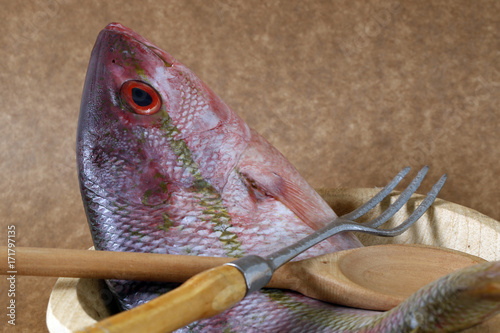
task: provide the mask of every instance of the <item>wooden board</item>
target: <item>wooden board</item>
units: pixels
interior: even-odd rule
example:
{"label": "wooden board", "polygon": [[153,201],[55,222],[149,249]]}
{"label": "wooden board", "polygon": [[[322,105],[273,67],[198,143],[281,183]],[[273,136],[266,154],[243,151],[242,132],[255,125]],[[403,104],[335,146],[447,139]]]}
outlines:
{"label": "wooden board", "polygon": [[[431,208],[410,230],[399,236],[392,238],[375,237],[363,234],[358,234],[363,244],[370,245],[394,243],[403,244],[414,243],[445,247],[461,251],[481,257],[489,261],[500,261],[500,223],[486,216],[468,208],[438,199]],[[60,278],[54,287],[49,302],[47,312],[47,324],[49,331],[58,333],[69,332],[91,324],[110,315],[107,305],[112,305],[112,295],[101,280]],[[318,191],[340,216],[360,206],[377,193],[379,189],[332,189]],[[420,203],[425,196],[414,195],[405,207],[392,218],[387,224],[387,228],[400,224]],[[475,328],[463,331],[467,333],[500,333],[500,316],[496,316],[487,322]],[[396,191],[367,215],[366,219],[376,216],[390,205],[398,196]]]}

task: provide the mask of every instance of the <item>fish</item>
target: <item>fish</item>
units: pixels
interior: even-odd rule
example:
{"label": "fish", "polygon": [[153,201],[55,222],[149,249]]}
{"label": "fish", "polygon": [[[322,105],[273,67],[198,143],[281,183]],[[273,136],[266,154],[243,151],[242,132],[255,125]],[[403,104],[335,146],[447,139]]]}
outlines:
{"label": "fish", "polygon": [[[77,133],[77,168],[83,204],[96,250],[145,252],[190,255],[236,257],[252,254],[265,256],[302,238],[332,221],[337,215],[281,153],[249,126],[194,73],[171,55],[132,30],[118,23],[111,23],[100,32],[91,55],[83,90]],[[437,282],[396,308],[386,312],[378,312],[347,308],[315,300],[291,291],[266,289],[249,295],[235,306],[212,318],[196,321],[177,332],[418,332],[432,326],[432,332],[450,332],[474,325],[500,311],[500,263],[462,273],[459,278]],[[106,280],[108,286],[124,310],[140,305],[174,288],[176,284],[113,280]],[[303,259],[318,255],[363,246],[351,232],[334,236],[301,254],[297,259]],[[457,301],[456,292],[465,290],[477,296],[472,303],[465,295],[463,301]],[[481,311],[476,311],[483,298],[487,300]],[[469,281],[464,284],[452,282],[458,280]],[[440,291],[450,289],[448,295]]]}

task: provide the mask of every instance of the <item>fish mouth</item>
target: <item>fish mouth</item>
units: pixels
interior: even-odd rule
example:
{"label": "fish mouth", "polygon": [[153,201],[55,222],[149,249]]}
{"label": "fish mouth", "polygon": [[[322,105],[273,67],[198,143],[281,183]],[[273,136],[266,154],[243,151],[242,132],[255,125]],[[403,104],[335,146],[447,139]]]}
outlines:
{"label": "fish mouth", "polygon": [[473,286],[469,292],[471,295],[479,298],[500,301],[500,261],[499,261],[482,265],[486,268],[477,274],[477,283],[473,285]]}
{"label": "fish mouth", "polygon": [[167,67],[170,67],[177,63],[176,59],[168,53],[164,51],[160,48],[151,42],[147,39],[143,37],[129,28],[117,22],[114,22],[109,24],[103,29],[102,33],[109,33],[123,36],[121,38],[132,40],[141,44],[148,48],[158,56],[164,62]]}

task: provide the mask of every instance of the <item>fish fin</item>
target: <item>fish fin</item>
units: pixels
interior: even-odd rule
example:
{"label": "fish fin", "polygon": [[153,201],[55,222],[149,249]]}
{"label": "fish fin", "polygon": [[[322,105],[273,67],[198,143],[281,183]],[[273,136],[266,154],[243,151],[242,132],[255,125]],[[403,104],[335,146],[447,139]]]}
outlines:
{"label": "fish fin", "polygon": [[251,189],[253,193],[253,197],[258,198],[263,195],[273,197],[281,202],[296,214],[302,220],[312,228],[316,230],[322,227],[327,222],[332,220],[336,216],[329,206],[328,206],[311,194],[309,189],[303,189],[291,180],[284,177],[276,172],[263,170],[261,166],[257,172],[247,172],[240,170],[240,173],[246,178],[247,183],[251,184]]}
{"label": "fish fin", "polygon": [[[255,173],[252,179],[254,186],[263,190],[265,194],[274,197],[281,202],[296,214],[303,222],[314,230],[318,230],[333,221],[337,216],[330,207],[313,188],[311,188],[303,178],[299,180],[282,176],[274,172],[262,172]],[[333,245],[332,250],[336,251],[359,247],[363,245],[353,233],[342,233],[331,237],[327,240]]]}
{"label": "fish fin", "polygon": [[238,162],[238,171],[247,181],[252,192],[259,193],[273,197],[280,201],[291,210],[310,227],[316,230],[322,227],[336,217],[335,213],[314,189],[302,178],[298,172],[277,149],[272,146],[263,138],[255,132],[253,132],[251,141]]}
{"label": "fish fin", "polygon": [[[319,230],[338,216],[323,199],[304,179],[295,168],[283,155],[256,132],[252,130],[252,135],[246,150],[241,156],[236,167],[240,175],[245,178],[250,191],[255,199],[264,196],[270,196],[280,201],[298,216],[303,222],[314,230]],[[336,235],[329,239],[335,249],[339,250],[363,246],[352,233],[344,233],[340,235]]]}

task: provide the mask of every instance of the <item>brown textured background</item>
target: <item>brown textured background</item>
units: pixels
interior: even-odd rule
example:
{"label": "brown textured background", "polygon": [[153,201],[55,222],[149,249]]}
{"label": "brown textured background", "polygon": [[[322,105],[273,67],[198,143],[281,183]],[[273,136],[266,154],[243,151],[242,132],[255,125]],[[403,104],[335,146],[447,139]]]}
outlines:
{"label": "brown textured background", "polygon": [[[498,128],[500,117],[500,1],[494,1],[343,1],[95,1],[57,0],[16,2],[0,0],[0,90],[1,94],[0,151],[0,245],[7,244],[7,225],[15,224],[17,246],[38,246],[83,249],[91,245],[77,183],[74,145],[81,92],[89,56],[97,34],[108,22],[117,21],[137,31],[190,67],[241,116],[287,156],[314,187],[366,187],[381,186],[406,164],[418,168],[427,163],[431,166],[430,176],[420,193],[425,193],[441,173],[448,172],[449,178],[440,198],[470,207],[499,220],[500,134]],[[7,289],[4,279],[0,285],[0,325],[8,332],[45,332],[45,308],[55,278],[17,277],[17,326],[13,328],[6,324]]]}

